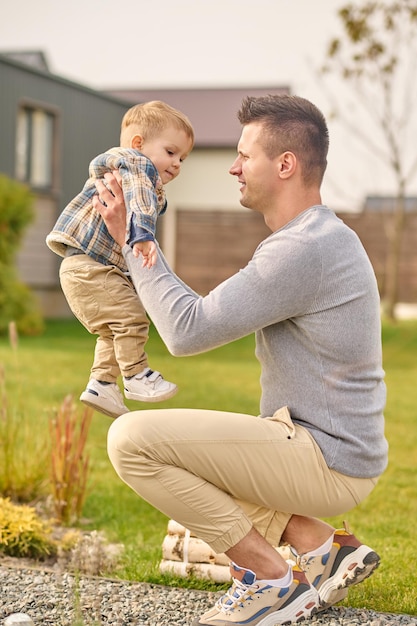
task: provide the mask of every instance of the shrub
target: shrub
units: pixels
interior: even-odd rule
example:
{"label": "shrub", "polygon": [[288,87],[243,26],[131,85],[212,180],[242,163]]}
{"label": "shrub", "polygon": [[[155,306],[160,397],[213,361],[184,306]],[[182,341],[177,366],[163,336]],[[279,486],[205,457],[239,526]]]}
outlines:
{"label": "shrub", "polygon": [[15,321],[19,331],[22,335],[31,336],[38,335],[43,332],[45,327],[38,300],[36,296],[27,285],[21,282],[18,277],[16,269],[10,265],[5,265],[0,263],[0,334],[6,334],[8,326],[11,321]]}
{"label": "shrub", "polygon": [[3,174],[0,174],[0,263],[8,265],[14,260],[15,252],[22,240],[24,232],[27,226],[34,220],[33,197],[28,187],[10,178]]}
{"label": "shrub", "polygon": [[109,544],[103,532],[92,531],[88,533],[84,533],[69,531],[70,532],[63,536],[60,542],[59,550],[61,567],[64,566],[65,570],[95,576],[102,575],[114,570],[117,565],[124,548],[123,544]]}
{"label": "shrub", "polygon": [[10,321],[15,320],[19,331],[23,334],[38,334],[44,330],[44,324],[39,304],[35,296],[26,285],[20,281],[14,264],[16,252],[22,240],[25,229],[34,220],[33,197],[29,189],[24,185],[0,173],[0,333],[4,334],[7,330]]}
{"label": "shrub", "polygon": [[27,505],[15,505],[7,497],[6,499],[0,498],[0,552],[10,556],[19,557],[40,558],[54,554],[56,551],[56,545],[50,536],[51,528],[49,524],[38,517],[34,508]]}

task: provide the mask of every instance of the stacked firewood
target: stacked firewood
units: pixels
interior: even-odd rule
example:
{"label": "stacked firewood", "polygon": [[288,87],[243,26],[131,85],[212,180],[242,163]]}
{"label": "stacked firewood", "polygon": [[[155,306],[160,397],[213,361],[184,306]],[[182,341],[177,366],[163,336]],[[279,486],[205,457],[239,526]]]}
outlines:
{"label": "stacked firewood", "polygon": [[[167,532],[162,545],[162,559],[160,565],[160,572],[173,574],[185,578],[192,575],[198,578],[211,580],[218,583],[228,583],[231,579],[229,567],[230,559],[223,553],[215,553],[209,545],[195,536],[186,528],[173,520],[169,520]],[[279,546],[278,550],[285,559],[289,558],[289,546]]]}

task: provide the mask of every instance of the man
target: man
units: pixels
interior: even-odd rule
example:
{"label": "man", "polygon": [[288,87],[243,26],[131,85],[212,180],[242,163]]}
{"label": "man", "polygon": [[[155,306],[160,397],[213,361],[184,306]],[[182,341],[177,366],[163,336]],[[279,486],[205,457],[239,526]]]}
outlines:
{"label": "man", "polygon": [[[230,170],[240,183],[241,205],[261,213],[272,234],[260,244],[246,267],[201,298],[174,275],[161,253],[153,269],[144,269],[126,245],[122,249],[139,295],[169,350],[175,355],[188,355],[206,351],[256,332],[256,355],[260,362],[262,392],[259,416],[194,409],[173,409],[133,412],[123,415],[109,428],[108,454],[119,476],[146,500],[231,559],[232,587],[194,626],[226,626],[230,624],[265,626],[300,621],[346,597],[347,587],[366,579],[379,564],[379,556],[346,530],[336,530],[317,518],[338,515],[352,509],[372,491],[387,463],[387,443],[384,436],[385,387],[383,377],[378,288],[371,265],[358,237],[321,202],[320,189],[327,162],[328,132],[324,117],[312,103],[297,96],[246,97],[237,116],[243,126],[236,159]],[[99,195],[94,202],[116,241],[125,244],[123,198],[116,179],[105,176],[115,198],[100,181],[96,183]],[[274,548],[281,542],[290,543],[296,565],[289,565]]]}

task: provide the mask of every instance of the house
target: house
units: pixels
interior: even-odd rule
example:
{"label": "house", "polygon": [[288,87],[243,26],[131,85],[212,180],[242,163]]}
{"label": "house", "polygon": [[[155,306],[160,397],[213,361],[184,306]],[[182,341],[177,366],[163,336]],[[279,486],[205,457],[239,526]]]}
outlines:
{"label": "house", "polygon": [[21,277],[39,296],[45,317],[57,317],[71,314],[61,292],[58,275],[60,259],[47,248],[44,239],[53,226],[62,208],[79,190],[86,178],[90,160],[96,154],[119,142],[120,120],[130,105],[114,96],[95,91],[87,87],[64,79],[49,72],[45,56],[40,52],[33,51],[26,54],[20,53],[0,54],[0,102],[1,106],[0,135],[0,172],[28,184],[35,195],[35,221],[28,228],[17,261]]}

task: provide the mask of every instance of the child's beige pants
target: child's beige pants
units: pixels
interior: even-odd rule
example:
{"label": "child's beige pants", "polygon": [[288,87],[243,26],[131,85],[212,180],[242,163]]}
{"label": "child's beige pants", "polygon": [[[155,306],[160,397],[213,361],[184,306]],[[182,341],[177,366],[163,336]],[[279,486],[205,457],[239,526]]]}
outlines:
{"label": "child's beige pants", "polygon": [[106,266],[95,261],[87,255],[82,254],[67,257],[62,261],[60,269],[60,278],[62,290],[73,313],[90,333],[98,335],[91,372],[91,376],[97,380],[114,383],[121,372],[123,376],[133,376],[148,366],[145,344],[148,338],[149,321],[141,302],[129,278],[115,266]]}

